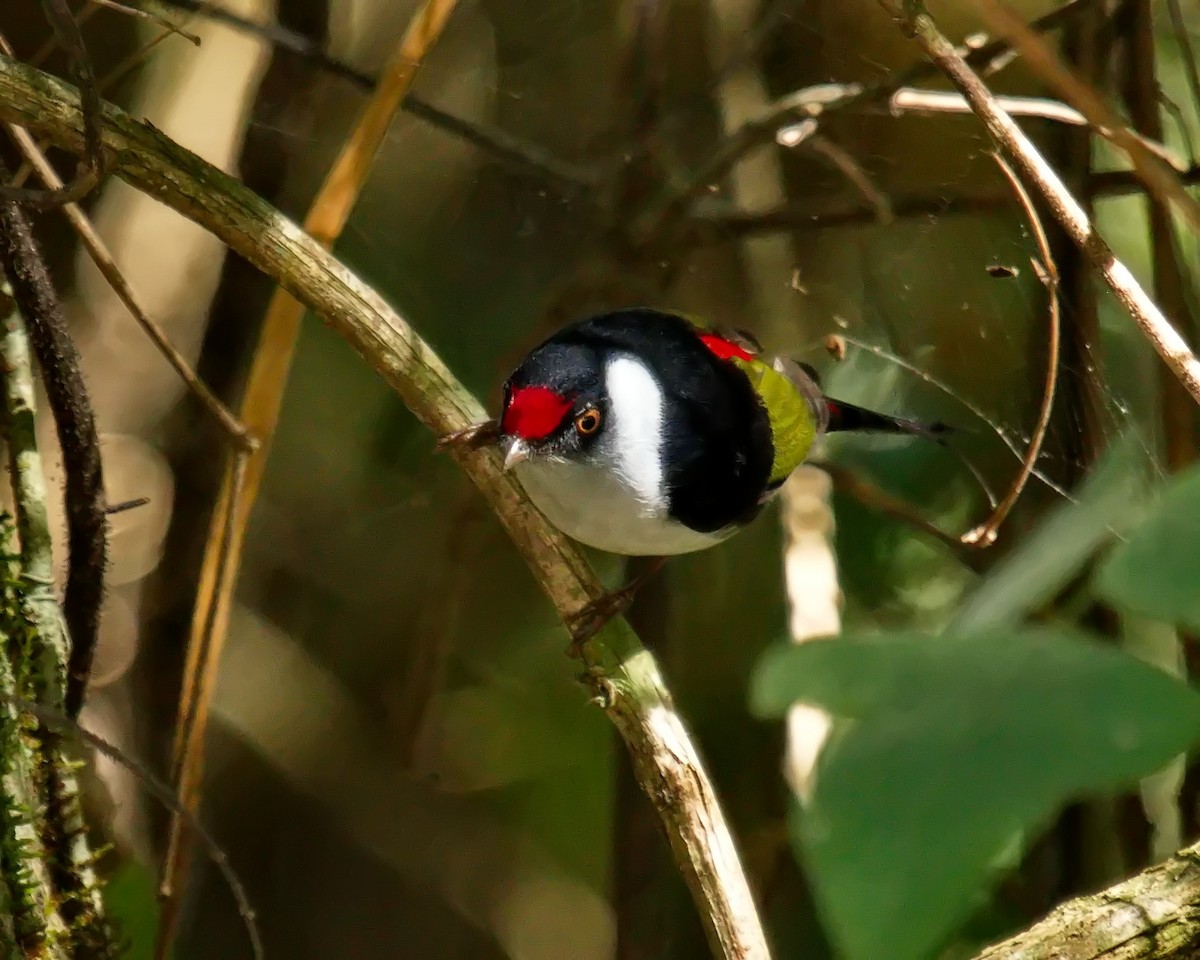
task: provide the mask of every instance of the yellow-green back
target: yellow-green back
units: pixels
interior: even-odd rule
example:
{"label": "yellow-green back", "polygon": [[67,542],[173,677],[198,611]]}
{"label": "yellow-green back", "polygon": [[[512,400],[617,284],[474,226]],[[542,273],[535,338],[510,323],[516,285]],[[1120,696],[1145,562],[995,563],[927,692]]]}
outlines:
{"label": "yellow-green back", "polygon": [[817,421],[809,400],[792,380],[781,374],[761,358],[755,356],[748,360],[737,357],[730,358],[748,377],[753,388],[763,402],[769,417],[774,454],[769,483],[773,485],[786,479],[804,460],[816,439]]}

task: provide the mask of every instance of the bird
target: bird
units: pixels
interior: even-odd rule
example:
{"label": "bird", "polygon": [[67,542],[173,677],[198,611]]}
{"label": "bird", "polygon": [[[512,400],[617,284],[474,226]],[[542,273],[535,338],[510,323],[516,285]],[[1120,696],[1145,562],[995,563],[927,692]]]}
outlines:
{"label": "bird", "polygon": [[512,471],[532,502],[554,526],[572,539],[610,554],[655,558],[646,573],[624,588],[611,592],[580,615],[576,640],[624,608],[637,590],[669,557],[711,548],[733,536],[760,513],[825,433],[865,430],[937,438],[949,428],[883,414],[825,396],[814,368],[783,356],[764,356],[760,345],[744,331],[711,327],[685,314],[648,307],[624,307],[588,316],[565,326],[529,351],[504,382],[500,418],[445,438],[448,442],[495,443],[502,449],[504,469]]}

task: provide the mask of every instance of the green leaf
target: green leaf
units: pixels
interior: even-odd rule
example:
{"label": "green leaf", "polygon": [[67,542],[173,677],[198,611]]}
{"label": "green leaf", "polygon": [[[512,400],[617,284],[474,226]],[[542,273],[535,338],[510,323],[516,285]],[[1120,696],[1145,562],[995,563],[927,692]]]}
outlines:
{"label": "green leaf", "polygon": [[1200,696],[1171,676],[1117,650],[1066,631],[1008,630],[966,635],[842,636],[769,651],[758,666],[752,685],[752,705],[760,715],[781,716],[798,700],[821,706],[838,718],[818,764],[812,801],[795,818],[794,836],[813,874],[819,903],[831,934],[849,960],[917,960],[932,956],[971,914],[1022,835],[1071,797],[1112,788],[1153,771],[1200,737]]}
{"label": "green leaf", "polygon": [[104,885],[104,898],[107,915],[114,925],[118,939],[127,949],[120,954],[123,960],[149,960],[153,957],[158,925],[157,885],[154,875],[146,868],[135,861],[130,860],[122,863]]}
{"label": "green leaf", "polygon": [[1112,445],[1078,491],[1074,501],[1065,502],[1048,514],[1047,518],[991,571],[986,579],[964,601],[949,629],[964,632],[1012,625],[1061,590],[1101,546],[1136,518],[1144,483],[1144,451],[1136,434],[1131,431]]}
{"label": "green leaf", "polygon": [[1126,542],[1115,547],[1097,571],[1093,587],[1102,597],[1126,611],[1200,629],[1200,468],[1193,467],[1172,479],[1144,521],[1133,530]]}

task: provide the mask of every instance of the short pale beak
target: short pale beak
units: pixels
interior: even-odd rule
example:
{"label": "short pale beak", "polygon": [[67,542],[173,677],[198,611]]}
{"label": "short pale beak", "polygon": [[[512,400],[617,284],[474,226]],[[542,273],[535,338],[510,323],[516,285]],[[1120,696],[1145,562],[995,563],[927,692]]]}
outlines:
{"label": "short pale beak", "polygon": [[526,442],[520,439],[513,440],[506,453],[503,465],[505,470],[510,470],[516,465],[528,459],[531,452],[529,447]]}

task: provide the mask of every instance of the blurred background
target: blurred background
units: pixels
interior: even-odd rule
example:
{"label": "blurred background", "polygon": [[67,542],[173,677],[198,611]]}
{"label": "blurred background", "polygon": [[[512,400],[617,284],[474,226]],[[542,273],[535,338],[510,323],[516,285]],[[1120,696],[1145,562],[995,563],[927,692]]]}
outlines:
{"label": "blurred background", "polygon": [[[1026,216],[991,157],[991,144],[972,115],[891,110],[876,100],[829,114],[817,136],[792,149],[766,138],[724,178],[701,186],[682,220],[646,232],[661,199],[679,194],[727,139],[790,93],[817,85],[898,83],[919,53],[872,0],[461,0],[394,122],[335,252],[399,310],[489,408],[514,361],[556,325],[596,307],[651,303],[753,331],[768,347],[817,366],[829,394],[874,408],[954,425],[956,447],[992,488],[1004,491],[1019,467],[1044,389],[1048,309]],[[584,695],[553,611],[480,497],[385,385],[317,317],[305,317],[261,493],[253,512],[209,734],[202,814],[246,882],[271,957],[634,959],[707,956],[693,907],[612,729]],[[150,20],[76,0],[104,96],[228,171],[299,222],[364,106],[373,82],[418,6],[411,0],[169,0],[147,6],[203,40],[197,48]],[[129,317],[56,214],[37,219],[76,332],[101,430],[109,502],[146,496],[150,504],[113,518],[109,592],[85,724],[167,773],[193,601],[227,441]],[[990,551],[948,545],[834,485],[835,551],[846,629],[941,629],[971,590],[1051,515],[1071,505],[1094,464],[1120,435],[1127,464],[1155,479],[1195,456],[1195,425],[1178,419],[1157,358],[1057,231],[1050,231],[1061,281],[1064,347],[1053,419],[1036,475]],[[746,691],[758,656],[788,635],[780,522],[776,508],[720,549],[674,560],[638,599],[631,617],[659,658],[724,801],[779,957],[834,955],[789,837],[783,724],[751,715]],[[229,406],[237,408],[273,284],[199,228],[114,178],[84,204],[149,312]],[[1072,802],[1030,836],[1027,849],[940,954],[962,956],[1070,897],[1151,863],[1151,823],[1135,793]],[[1200,29],[1196,3],[1071,2],[1046,37],[1130,114],[1129,96],[1150,73],[1152,131],[1189,168],[1200,119],[1188,78],[1188,43]],[[837,437],[820,454],[956,538],[987,515],[981,486],[958,458],[932,443]],[[111,900],[137,957],[151,956],[155,880],[168,816],[119,765],[98,762],[97,831],[117,844]],[[1022,122],[1147,285],[1155,255],[1143,195],[1087,129],[1035,117]],[[196,960],[249,957],[245,934],[221,877],[195,855],[175,955]],[[35,0],[6,0],[0,26],[20,59],[69,76]],[[1020,60],[991,63],[993,90],[1018,97],[1049,96]],[[955,42],[982,29],[965,4],[944,0],[928,6]],[[1195,791],[1188,780],[1173,840],[1195,836]],[[1178,236],[1175,256],[1190,270],[1199,262],[1194,236]],[[1025,1],[1013,4],[1031,21],[1060,5]],[[627,574],[611,557],[595,559],[614,584]],[[1149,55],[1131,39],[1149,23]],[[911,85],[947,89],[928,73]]]}

